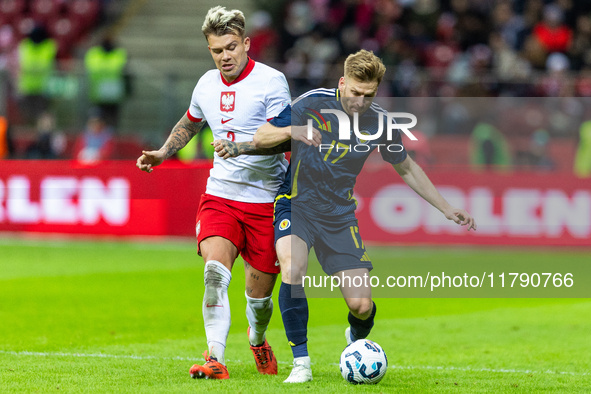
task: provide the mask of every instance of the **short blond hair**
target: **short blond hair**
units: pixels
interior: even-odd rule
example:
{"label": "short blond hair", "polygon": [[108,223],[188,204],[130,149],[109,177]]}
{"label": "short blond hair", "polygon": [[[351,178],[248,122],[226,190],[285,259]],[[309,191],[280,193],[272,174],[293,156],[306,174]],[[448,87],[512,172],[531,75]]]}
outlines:
{"label": "short blond hair", "polygon": [[206,39],[212,34],[218,36],[222,36],[228,34],[233,34],[243,38],[245,30],[245,18],[243,13],[239,10],[234,10],[228,11],[225,7],[217,6],[210,9],[207,14],[202,27],[202,31]]}
{"label": "short blond hair", "polygon": [[345,61],[344,68],[345,76],[353,78],[358,81],[363,82],[369,82],[374,81],[381,82],[386,70],[386,68],[380,58],[375,55],[372,51],[362,50],[348,56]]}

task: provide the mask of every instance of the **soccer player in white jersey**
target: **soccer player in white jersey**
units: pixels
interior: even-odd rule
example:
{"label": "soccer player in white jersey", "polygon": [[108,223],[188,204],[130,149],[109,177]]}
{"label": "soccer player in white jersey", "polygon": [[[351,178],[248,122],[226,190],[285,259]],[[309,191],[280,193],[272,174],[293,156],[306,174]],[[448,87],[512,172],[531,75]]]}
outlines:
{"label": "soccer player in white jersey", "polygon": [[244,35],[245,22],[243,12],[218,6],[209,10],[202,28],[217,70],[210,70],[201,77],[193,93],[189,109],[173,129],[165,144],[157,151],[143,151],[137,162],[138,169],[148,172],[185,146],[207,120],[216,140],[225,139],[244,143],[241,152],[255,156],[243,156],[226,160],[216,156],[207,184],[207,190],[200,200],[196,226],[198,250],[205,262],[204,280],[205,288],[202,308],[209,353],[204,353],[206,364],[192,366],[190,373],[193,378],[229,379],[224,356],[226,342],[231,322],[227,291],[231,278],[231,269],[239,253],[244,258],[245,266],[247,308],[246,313],[249,322],[248,337],[258,370],[261,374],[277,374],[277,362],[265,338],[265,333],[273,311],[272,291],[280,269],[275,251],[272,220],[274,197],[283,180],[287,164],[281,148],[255,150],[252,140],[257,128],[279,114],[290,102],[289,88],[283,73],[254,61],[247,56],[251,40]]}

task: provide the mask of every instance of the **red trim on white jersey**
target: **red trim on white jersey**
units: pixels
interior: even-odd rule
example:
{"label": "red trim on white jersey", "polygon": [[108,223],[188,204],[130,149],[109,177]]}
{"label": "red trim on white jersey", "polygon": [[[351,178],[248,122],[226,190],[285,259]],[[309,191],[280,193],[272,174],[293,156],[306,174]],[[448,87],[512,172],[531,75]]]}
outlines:
{"label": "red trim on white jersey", "polygon": [[201,122],[203,120],[200,118],[195,118],[195,117],[191,115],[190,111],[188,109],[187,114],[187,118],[188,116],[189,120],[195,123]]}
{"label": "red trim on white jersey", "polygon": [[221,79],[224,84],[224,85],[229,86],[239,82],[244,79],[250,74],[253,69],[255,65],[255,61],[248,57],[248,59],[247,63],[245,67],[237,78],[231,82],[226,81],[224,78],[222,73],[220,72]]}

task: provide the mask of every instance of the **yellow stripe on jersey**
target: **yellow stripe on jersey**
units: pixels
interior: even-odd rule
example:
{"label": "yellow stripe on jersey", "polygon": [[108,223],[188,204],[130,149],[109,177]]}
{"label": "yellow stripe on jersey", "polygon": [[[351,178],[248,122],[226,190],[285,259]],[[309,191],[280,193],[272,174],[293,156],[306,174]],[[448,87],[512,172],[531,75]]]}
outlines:
{"label": "yellow stripe on jersey", "polygon": [[295,174],[293,180],[292,188],[292,192],[291,196],[292,198],[297,196],[297,178],[298,178],[301,161],[301,159],[298,163]]}
{"label": "yellow stripe on jersey", "polygon": [[352,191],[350,190],[349,189],[348,196],[348,200],[350,200],[354,201],[356,208],[358,205],[358,200],[352,195]]}

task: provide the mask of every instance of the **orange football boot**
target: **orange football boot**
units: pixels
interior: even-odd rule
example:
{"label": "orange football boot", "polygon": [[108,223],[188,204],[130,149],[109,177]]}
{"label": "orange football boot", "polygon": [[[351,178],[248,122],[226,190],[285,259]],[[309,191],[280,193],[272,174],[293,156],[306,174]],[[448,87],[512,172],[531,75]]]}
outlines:
{"label": "orange football boot", "polygon": [[[254,346],[250,345],[250,349],[252,350],[254,356],[257,369],[260,374],[273,375],[277,375],[278,372],[277,361],[275,358],[271,347],[265,338],[264,344],[258,346]],[[250,332],[250,326],[247,331],[248,336]]]}
{"label": "orange football boot", "polygon": [[229,379],[229,374],[226,366],[220,363],[213,357],[208,357],[208,353],[206,349],[203,355],[205,359],[206,363],[202,365],[195,364],[190,370],[190,376],[195,379]]}

